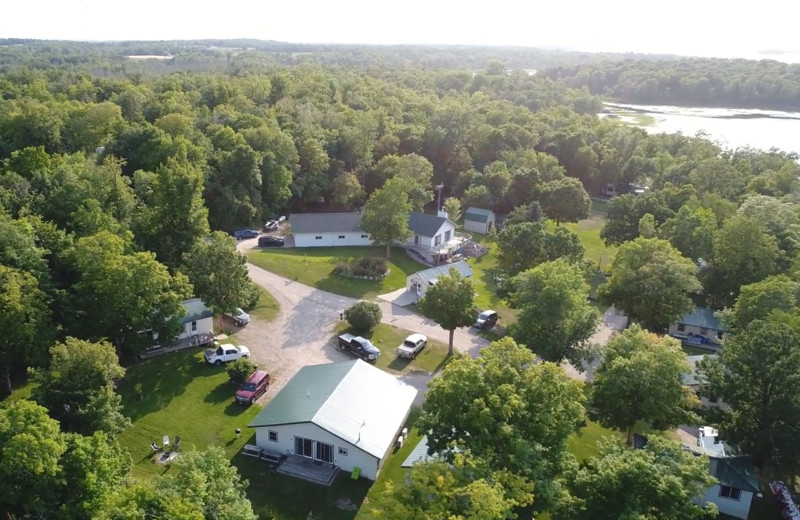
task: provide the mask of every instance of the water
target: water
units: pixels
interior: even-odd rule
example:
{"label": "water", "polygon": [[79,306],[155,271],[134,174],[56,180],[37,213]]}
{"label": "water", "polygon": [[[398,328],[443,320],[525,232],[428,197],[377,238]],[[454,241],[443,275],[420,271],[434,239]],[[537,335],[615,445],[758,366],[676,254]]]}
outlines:
{"label": "water", "polygon": [[679,132],[692,137],[699,132],[705,132],[708,139],[715,141],[725,148],[738,148],[746,146],[766,150],[774,147],[786,151],[800,153],[800,113],[767,110],[683,107],[661,106],[649,106],[622,104],[607,104],[607,108],[614,112],[622,112],[620,119],[635,124],[635,120],[623,114],[633,111],[652,117],[655,122],[646,126],[640,126],[650,133],[670,133]]}

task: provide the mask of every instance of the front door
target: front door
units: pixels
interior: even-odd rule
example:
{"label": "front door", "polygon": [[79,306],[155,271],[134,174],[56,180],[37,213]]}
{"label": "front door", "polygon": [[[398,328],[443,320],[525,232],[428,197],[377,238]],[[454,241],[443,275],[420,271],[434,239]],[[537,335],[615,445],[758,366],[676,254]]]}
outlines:
{"label": "front door", "polygon": [[334,446],[317,441],[316,443],[316,454],[315,458],[318,460],[329,463],[333,463],[333,447]]}
{"label": "front door", "polygon": [[313,450],[313,440],[300,437],[295,437],[295,454],[309,458],[313,458],[314,453]]}

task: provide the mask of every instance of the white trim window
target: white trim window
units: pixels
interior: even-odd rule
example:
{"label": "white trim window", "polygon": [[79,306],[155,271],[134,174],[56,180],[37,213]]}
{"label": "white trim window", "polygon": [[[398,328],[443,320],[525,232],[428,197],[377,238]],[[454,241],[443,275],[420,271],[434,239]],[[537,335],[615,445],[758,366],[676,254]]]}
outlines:
{"label": "white trim window", "polygon": [[344,447],[338,447],[338,454],[343,456],[347,456],[348,454],[348,449]]}
{"label": "white trim window", "polygon": [[737,488],[726,486],[721,485],[720,488],[719,495],[720,497],[732,500],[739,501],[741,497],[741,490]]}
{"label": "white trim window", "polygon": [[272,442],[278,442],[278,432],[273,430],[268,430],[268,440]]}

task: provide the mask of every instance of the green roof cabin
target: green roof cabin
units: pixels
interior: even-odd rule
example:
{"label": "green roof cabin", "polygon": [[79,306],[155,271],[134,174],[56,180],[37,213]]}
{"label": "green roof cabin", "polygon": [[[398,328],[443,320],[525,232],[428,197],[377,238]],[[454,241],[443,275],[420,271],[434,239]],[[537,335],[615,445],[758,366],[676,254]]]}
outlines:
{"label": "green roof cabin", "polygon": [[724,334],[727,330],[715,316],[715,311],[701,307],[695,307],[693,311],[670,325],[668,331],[669,335],[681,340],[684,344],[702,347],[707,347],[711,350],[717,350]]}
{"label": "green roof cabin", "polygon": [[469,207],[464,214],[464,228],[465,230],[481,234],[488,234],[491,228],[495,226],[496,214],[491,210],[473,207]]}

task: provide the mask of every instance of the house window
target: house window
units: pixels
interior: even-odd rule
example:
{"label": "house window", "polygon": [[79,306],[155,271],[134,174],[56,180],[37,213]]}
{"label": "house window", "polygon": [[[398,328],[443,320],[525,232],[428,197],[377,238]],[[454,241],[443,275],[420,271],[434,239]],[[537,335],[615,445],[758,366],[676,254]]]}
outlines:
{"label": "house window", "polygon": [[268,440],[274,442],[278,442],[278,434],[277,432],[272,430],[268,430]]}
{"label": "house window", "polygon": [[367,237],[368,239],[368,235],[364,234],[362,234],[361,237],[362,238],[366,239]]}
{"label": "house window", "polygon": [[449,242],[451,238],[451,230],[447,230],[445,233],[445,242]]}
{"label": "house window", "polygon": [[727,499],[739,501],[740,499],[741,491],[740,489],[727,486],[720,486],[719,496]]}
{"label": "house window", "polygon": [[436,246],[440,245],[441,241],[441,235],[436,235],[434,241],[434,246]]}
{"label": "house window", "polygon": [[197,330],[197,323],[196,321],[192,321],[191,324],[191,330],[192,332],[196,332]]}
{"label": "house window", "polygon": [[677,331],[680,332],[685,332],[685,324],[681,323],[678,323],[677,326]]}
{"label": "house window", "polygon": [[700,334],[703,335],[708,335],[709,329],[704,327],[701,327],[700,330]]}
{"label": "house window", "polygon": [[723,331],[718,331],[717,334],[717,338],[720,340],[724,339],[723,338]]}
{"label": "house window", "polygon": [[338,239],[345,239],[345,235],[340,235],[339,234]]}
{"label": "house window", "polygon": [[322,238],[322,236],[315,236],[315,240],[321,240]]}
{"label": "house window", "polygon": [[348,454],[348,452],[347,448],[341,447],[339,447],[338,450],[338,454],[340,455],[347,456]]}

